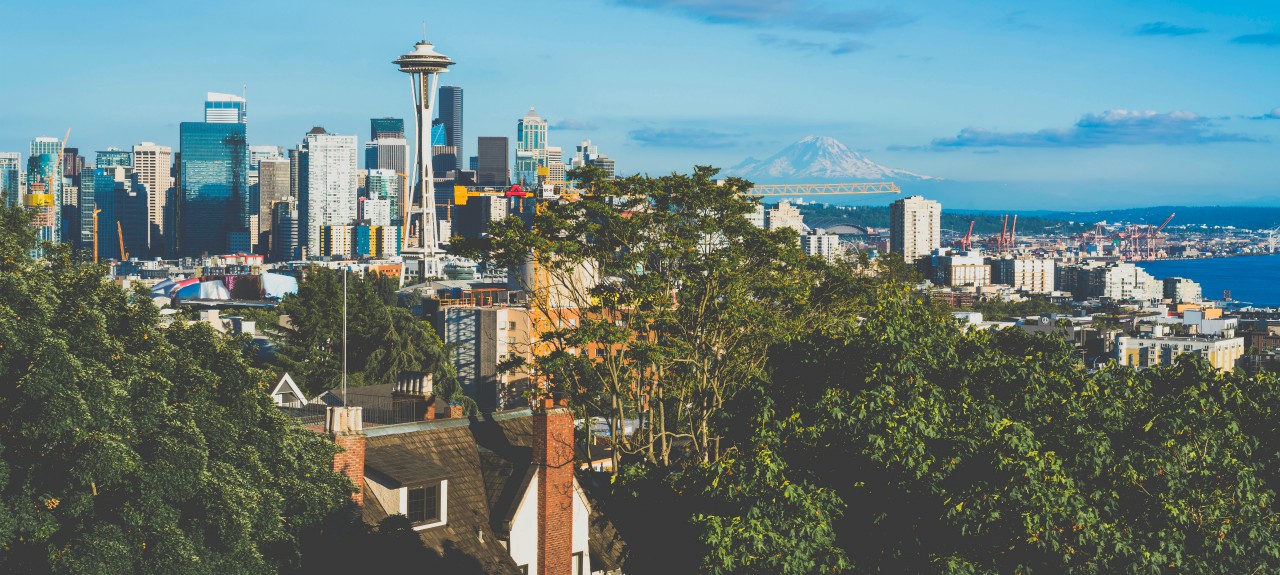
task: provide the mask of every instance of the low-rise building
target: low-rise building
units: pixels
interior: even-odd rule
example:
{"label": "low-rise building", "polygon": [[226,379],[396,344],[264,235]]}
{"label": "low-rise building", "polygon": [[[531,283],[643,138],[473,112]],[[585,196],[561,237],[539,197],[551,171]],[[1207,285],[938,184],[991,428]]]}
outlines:
{"label": "low-rise building", "polygon": [[991,269],[987,264],[979,250],[963,251],[953,251],[942,248],[934,250],[930,258],[931,278],[936,285],[951,287],[968,286],[980,287],[991,284]]}
{"label": "low-rise building", "polygon": [[992,267],[991,274],[993,283],[1008,285],[1020,290],[1036,293],[1049,293],[1054,291],[1056,286],[1056,261],[1050,258],[1039,258],[1028,256],[1006,256],[999,258],[988,258],[987,262]]}
{"label": "low-rise building", "polygon": [[1163,279],[1163,286],[1164,298],[1171,300],[1173,304],[1188,303],[1196,303],[1202,300],[1202,292],[1200,284],[1187,278],[1175,277],[1171,277]]}
{"label": "low-rise building", "polygon": [[1244,353],[1244,339],[1236,337],[1230,338],[1186,337],[1137,337],[1121,336],[1116,338],[1116,359],[1120,365],[1141,368],[1173,364],[1177,356],[1187,353],[1197,354],[1205,358],[1218,370],[1229,371],[1235,368],[1238,361]]}

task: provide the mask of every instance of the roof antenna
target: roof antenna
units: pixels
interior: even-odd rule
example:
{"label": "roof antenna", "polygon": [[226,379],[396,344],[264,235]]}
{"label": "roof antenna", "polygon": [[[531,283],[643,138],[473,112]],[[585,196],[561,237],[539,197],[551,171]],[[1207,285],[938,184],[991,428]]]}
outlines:
{"label": "roof antenna", "polygon": [[423,19],[422,22],[422,27],[423,31],[422,36],[422,41],[426,43],[426,26],[425,19]]}

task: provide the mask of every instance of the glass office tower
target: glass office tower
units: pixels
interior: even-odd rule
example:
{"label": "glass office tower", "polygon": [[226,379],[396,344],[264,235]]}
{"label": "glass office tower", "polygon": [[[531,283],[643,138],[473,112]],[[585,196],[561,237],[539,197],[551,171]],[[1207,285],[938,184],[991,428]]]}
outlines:
{"label": "glass office tower", "polygon": [[249,220],[251,211],[248,181],[249,161],[245,123],[222,123],[182,122],[180,129],[180,187],[177,194],[178,203],[177,222],[179,255],[185,257],[242,252],[248,252]]}

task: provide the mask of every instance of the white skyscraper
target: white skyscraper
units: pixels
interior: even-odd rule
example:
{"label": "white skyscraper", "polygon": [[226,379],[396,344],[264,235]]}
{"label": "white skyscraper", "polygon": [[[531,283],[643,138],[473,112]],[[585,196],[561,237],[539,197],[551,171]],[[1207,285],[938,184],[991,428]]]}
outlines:
{"label": "white skyscraper", "polygon": [[314,128],[306,136],[303,154],[305,169],[300,186],[301,219],[304,223],[305,244],[309,256],[321,253],[321,229],[325,226],[349,226],[357,217],[357,139],[355,135],[345,136],[328,134],[321,128]]}
{"label": "white skyscraper", "polygon": [[531,107],[528,113],[518,121],[514,180],[518,183],[527,185],[537,183],[537,169],[547,167],[547,145],[548,123]]}
{"label": "white skyscraper", "polygon": [[167,231],[165,224],[169,193],[174,184],[171,170],[172,164],[172,148],[149,142],[144,142],[133,147],[133,159],[134,169],[138,182],[147,187],[147,217],[150,228],[149,235],[155,245],[164,246]]}
{"label": "white skyscraper", "polygon": [[941,203],[918,196],[911,196],[891,203],[890,240],[889,252],[900,253],[906,262],[911,263],[921,256],[927,255],[941,246],[940,233]]}

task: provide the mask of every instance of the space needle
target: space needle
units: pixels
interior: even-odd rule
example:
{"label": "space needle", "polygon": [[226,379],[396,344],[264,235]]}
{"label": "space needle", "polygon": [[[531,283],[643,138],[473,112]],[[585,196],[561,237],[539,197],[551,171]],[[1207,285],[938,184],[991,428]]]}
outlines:
{"label": "space needle", "polygon": [[[413,51],[402,55],[393,62],[401,71],[410,75],[416,125],[416,152],[413,172],[417,185],[411,185],[406,204],[406,226],[411,226],[416,212],[417,216],[419,241],[417,246],[405,246],[402,262],[401,284],[404,277],[404,267],[411,259],[419,262],[420,279],[442,276],[442,264],[435,201],[433,168],[431,158],[431,123],[437,90],[438,74],[448,71],[448,67],[455,63],[449,58],[435,51],[433,44],[424,39],[415,44]],[[414,206],[413,199],[413,190],[418,190],[420,201]]]}

